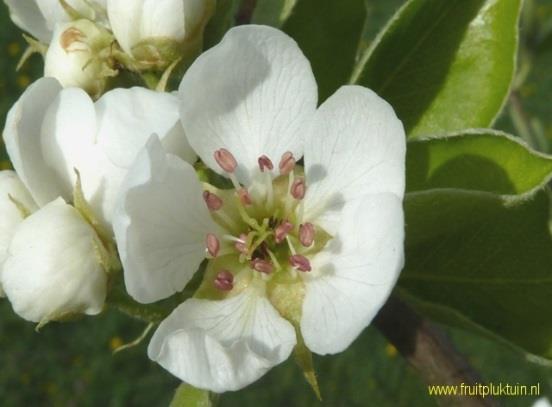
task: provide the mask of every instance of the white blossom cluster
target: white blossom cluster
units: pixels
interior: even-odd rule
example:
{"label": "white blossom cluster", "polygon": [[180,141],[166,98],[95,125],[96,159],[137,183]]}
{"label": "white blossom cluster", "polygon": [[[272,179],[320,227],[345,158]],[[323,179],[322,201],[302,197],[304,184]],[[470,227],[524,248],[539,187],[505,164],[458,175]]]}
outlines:
{"label": "white blossom cluster", "polygon": [[[183,76],[178,92],[166,93],[138,87],[110,89],[95,101],[85,90],[99,75],[91,63],[73,68],[90,59],[95,35],[113,35],[123,51],[139,62],[152,53],[152,39],[176,38],[179,43],[196,27],[203,26],[209,1],[179,0],[7,0],[14,22],[49,46],[46,56],[46,76],[31,85],[10,110],[3,135],[14,171],[0,171],[0,286],[17,315],[40,324],[78,314],[98,314],[103,309],[111,281],[122,273],[127,293],[139,304],[151,304],[182,291],[200,271],[204,274],[195,294],[174,309],[158,327],[149,345],[148,356],[186,383],[216,392],[242,389],[288,358],[295,348],[323,355],[338,353],[347,348],[370,322],[389,296],[403,265],[404,222],[402,204],[405,182],[405,131],[390,105],[366,87],[344,86],[318,106],[317,85],[309,63],[293,39],[277,29],[249,24],[230,29],[220,43],[197,57]],[[74,41],[87,47],[82,53],[69,51]],[[217,177],[198,177],[199,168]],[[79,69],[82,76],[58,74]]]}
{"label": "white blossom cluster", "polygon": [[165,68],[176,60],[194,54],[201,46],[203,30],[213,11],[215,0],[145,0],[5,0],[14,23],[34,37],[30,44],[36,51],[44,54],[45,63],[44,76],[56,78],[64,86],[80,87],[96,97],[102,93],[109,78],[116,76],[121,67],[134,71]]}

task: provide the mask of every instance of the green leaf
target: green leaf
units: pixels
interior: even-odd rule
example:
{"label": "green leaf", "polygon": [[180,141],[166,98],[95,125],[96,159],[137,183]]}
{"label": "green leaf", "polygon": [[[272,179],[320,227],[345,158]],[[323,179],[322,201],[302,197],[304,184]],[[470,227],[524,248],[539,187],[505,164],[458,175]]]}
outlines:
{"label": "green leaf", "polygon": [[253,16],[251,21],[255,24],[269,25],[275,27],[280,28],[283,24],[290,16],[298,0],[257,0]]}
{"label": "green leaf", "polygon": [[[399,282],[400,287],[423,301],[454,310],[466,319],[536,355],[552,358],[552,319],[549,314],[552,295],[552,241],[548,227],[550,201],[546,191],[540,191],[528,200],[522,201],[487,193],[453,190],[434,190],[425,192],[406,194],[405,209],[407,230],[406,249],[406,265]],[[448,322],[446,317],[441,322]]]}
{"label": "green leaf", "polygon": [[513,79],[518,39],[518,22],[521,0],[409,0],[393,17],[361,59],[352,77],[352,82],[371,88],[392,104],[405,126],[409,137],[414,138],[430,134],[441,134],[466,128],[489,127],[503,106]]}
{"label": "green leaf", "polygon": [[214,407],[216,404],[214,399],[208,391],[195,388],[187,384],[183,383],[177,388],[174,397],[170,404],[170,407]]}
{"label": "green leaf", "polygon": [[438,138],[412,141],[408,143],[406,165],[407,191],[411,192],[439,188],[453,188],[484,191],[507,195],[524,194],[542,186],[552,177],[552,157],[531,150],[518,139],[501,132],[488,129],[467,131],[442,138]]}
{"label": "green leaf", "polygon": [[323,101],[342,85],[347,83],[355,64],[356,56],[366,18],[365,0],[298,0],[293,12],[283,25],[282,29],[296,40],[311,64],[319,87],[319,102]]}
{"label": "green leaf", "polygon": [[235,21],[235,17],[238,11],[240,0],[216,0],[216,9],[214,15],[212,16],[205,29],[204,36],[204,49],[207,49],[219,43],[222,38],[227,31],[234,26]]}

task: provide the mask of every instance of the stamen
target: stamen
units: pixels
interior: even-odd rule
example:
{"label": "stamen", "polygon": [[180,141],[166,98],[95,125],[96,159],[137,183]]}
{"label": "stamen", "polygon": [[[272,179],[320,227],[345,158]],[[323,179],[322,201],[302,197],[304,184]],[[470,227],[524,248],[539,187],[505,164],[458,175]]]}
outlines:
{"label": "stamen", "polygon": [[301,200],[304,198],[306,191],[306,186],[305,182],[303,178],[297,178],[292,184],[290,188],[290,192],[294,199]]}
{"label": "stamen", "polygon": [[220,249],[220,242],[218,238],[213,234],[209,233],[206,237],[206,241],[205,242],[207,251],[213,258],[217,257],[218,254]]}
{"label": "stamen", "polygon": [[304,247],[309,247],[313,244],[315,235],[315,229],[313,224],[306,222],[308,223],[301,224],[299,228],[299,239],[301,243]]}
{"label": "stamen", "polygon": [[240,201],[242,205],[248,206],[252,204],[252,200],[250,195],[248,191],[244,188],[242,187],[238,189],[237,193]]}
{"label": "stamen", "polygon": [[277,258],[271,250],[267,249],[266,251],[277,270],[281,270],[282,268]]}
{"label": "stamen", "polygon": [[213,212],[214,218],[220,222],[224,223],[225,227],[226,228],[235,230],[239,228],[239,225],[227,214],[223,211],[215,211],[217,212]]}
{"label": "stamen", "polygon": [[288,244],[288,246],[292,255],[295,255],[296,253],[295,247],[294,246],[289,236],[290,235],[286,236],[286,240]]}
{"label": "stamen", "polygon": [[280,243],[283,242],[287,235],[293,230],[294,226],[290,221],[284,220],[275,230],[275,239],[276,243]]}
{"label": "stamen", "polygon": [[290,257],[290,262],[291,266],[299,270],[300,271],[306,272],[310,272],[311,268],[310,261],[304,256],[296,254]]}
{"label": "stamen", "polygon": [[285,197],[285,206],[284,208],[285,212],[285,216],[288,216],[293,205],[293,203],[292,188],[295,182],[295,175],[293,171],[290,171],[288,175],[288,192]]}
{"label": "stamen", "polygon": [[268,261],[263,259],[258,258],[251,260],[251,268],[255,270],[256,271],[266,274],[270,274],[273,272],[274,268],[272,264]]}
{"label": "stamen", "polygon": [[262,156],[258,158],[258,162],[261,172],[265,172],[265,170],[267,170],[272,171],[274,167],[272,162],[266,155],[262,155]]}
{"label": "stamen", "polygon": [[235,241],[234,247],[235,247],[237,251],[243,254],[248,254],[247,240],[248,236],[247,235],[243,233],[244,234],[240,234],[239,239]]}
{"label": "stamen", "polygon": [[232,273],[227,270],[221,270],[216,276],[213,283],[215,287],[221,291],[229,291],[233,289],[233,283],[234,277]]}
{"label": "stamen", "polygon": [[223,205],[223,201],[220,197],[215,194],[208,191],[204,191],[203,194],[203,198],[207,206],[210,211],[215,211],[219,210],[222,206]]}
{"label": "stamen", "polygon": [[214,154],[214,158],[219,166],[227,173],[234,173],[237,167],[237,162],[234,156],[226,148],[222,148],[215,151]]}
{"label": "stamen", "polygon": [[282,155],[281,162],[280,160],[279,166],[280,174],[282,175],[286,175],[290,173],[295,168],[296,162],[296,161],[292,153],[288,151]]}

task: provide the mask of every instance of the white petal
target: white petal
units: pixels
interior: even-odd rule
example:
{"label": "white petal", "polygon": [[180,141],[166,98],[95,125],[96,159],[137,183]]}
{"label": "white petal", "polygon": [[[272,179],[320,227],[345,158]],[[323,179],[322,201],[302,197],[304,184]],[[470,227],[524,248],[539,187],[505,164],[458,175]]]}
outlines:
{"label": "white petal", "polygon": [[326,248],[312,260],[313,272],[304,274],[306,291],[301,322],[301,330],[307,346],[314,352],[320,354],[333,354],[345,350],[371,321],[388,297],[395,284],[403,265],[404,251],[403,246],[404,234],[403,211],[400,199],[395,194],[388,193],[369,196],[363,200],[351,203],[344,208],[337,236],[329,242]]}
{"label": "white petal", "polygon": [[201,55],[192,65],[183,78],[180,88],[182,122],[191,145],[205,163],[216,171],[220,170],[213,157],[214,150],[225,148],[233,153],[239,164],[237,176],[243,182],[249,185],[252,172],[257,173],[257,159],[264,153],[277,165],[283,153],[290,150],[298,158],[302,156],[303,138],[306,124],[311,120],[316,108],[317,98],[317,87],[310,65],[294,40],[279,30],[264,26],[247,25],[231,29],[219,44]]}
{"label": "white petal", "polygon": [[2,270],[4,262],[7,256],[8,248],[18,225],[23,221],[23,215],[17,207],[10,197],[14,198],[17,202],[21,204],[30,212],[34,212],[37,208],[27,189],[12,170],[0,171],[0,263],[0,297],[4,296],[1,283]]}
{"label": "white petal", "polygon": [[107,0],[107,9],[109,21],[114,34],[118,42],[125,52],[131,55],[132,46],[137,42],[140,32],[140,24],[141,8],[143,5],[143,1],[113,0]]}
{"label": "white petal", "polygon": [[106,293],[107,276],[100,264],[97,255],[97,237],[91,226],[87,224],[74,208],[64,203],[62,199],[58,199],[26,218],[18,228],[9,249],[9,255],[4,266],[2,281],[6,294],[12,305],[15,312],[25,319],[35,322],[58,318],[69,313],[83,313],[91,315],[98,314],[102,310]]}
{"label": "white petal", "polygon": [[7,117],[5,129],[3,133],[7,151],[11,161],[18,175],[26,186],[37,203],[43,205],[63,194],[63,189],[54,171],[48,166],[43,157],[41,138],[41,129],[44,117],[50,105],[60,92],[62,88],[57,80],[49,78],[43,78],[30,85],[9,112]]}
{"label": "white petal", "polygon": [[369,89],[358,86],[343,86],[319,107],[313,127],[305,144],[305,171],[308,188],[305,200],[305,210],[309,217],[313,218],[323,213],[326,219],[318,221],[332,232],[336,218],[330,219],[333,211],[336,216],[345,202],[363,197],[367,194],[390,192],[402,198],[405,184],[405,158],[406,140],[402,124],[397,118],[391,106]]}
{"label": "white petal", "polygon": [[218,233],[219,229],[211,219],[202,197],[203,191],[193,168],[187,163],[172,155],[166,155],[157,137],[152,137],[130,170],[122,188],[120,200],[114,218],[113,225],[121,259],[125,272],[125,282],[128,293],[139,302],[146,303],[153,302],[169,296],[183,289],[192,277],[205,255],[205,238],[208,233]]}
{"label": "white petal", "polygon": [[125,52],[132,55],[132,48],[141,41],[155,38],[172,39],[176,41],[184,40],[188,31],[186,25],[190,23],[190,29],[194,29],[194,23],[203,18],[206,0],[147,0],[130,2],[126,0],[107,0],[107,7],[109,18],[114,35]]}
{"label": "white petal", "polygon": [[20,0],[3,0],[9,9],[10,17],[15,24],[23,30],[27,32],[39,40],[44,43],[48,43],[51,39],[52,31],[47,25],[47,23],[36,1],[32,1],[28,0],[24,1]]}
{"label": "white petal", "polygon": [[[50,31],[53,31],[56,24],[61,23],[68,22],[72,20],[71,16],[67,13],[59,0],[25,0],[28,1],[33,1],[37,3],[42,15],[43,15],[47,26]],[[97,21],[105,25],[106,23],[101,13],[96,13],[96,9],[100,10],[105,9],[105,0],[66,0],[69,6],[73,8],[81,17],[93,21]]]}
{"label": "white petal", "polygon": [[41,130],[41,139],[42,153],[46,164],[55,171],[56,176],[62,188],[62,196],[67,200],[71,199],[76,179],[75,169],[80,171],[84,186],[87,192],[92,184],[97,187],[101,182],[103,167],[95,147],[96,125],[96,115],[92,99],[81,88],[65,88],[54,99],[50,101],[50,105],[44,118]]}
{"label": "white petal", "polygon": [[159,136],[167,152],[178,156],[190,163],[194,162],[197,157],[189,145],[180,122],[178,97],[172,94],[152,91],[144,88],[136,87],[129,89],[116,89],[107,93],[96,102],[96,108],[98,119],[98,142],[112,163],[118,167],[129,168],[152,134]]}
{"label": "white petal", "polygon": [[196,387],[210,390],[218,393],[240,389],[260,378],[272,367],[286,360],[292,351],[296,341],[294,329],[291,324],[281,317],[258,288],[250,286],[238,295],[221,301],[194,299],[188,300],[174,310],[170,316],[163,321],[151,340],[148,350],[148,355],[181,380]]}

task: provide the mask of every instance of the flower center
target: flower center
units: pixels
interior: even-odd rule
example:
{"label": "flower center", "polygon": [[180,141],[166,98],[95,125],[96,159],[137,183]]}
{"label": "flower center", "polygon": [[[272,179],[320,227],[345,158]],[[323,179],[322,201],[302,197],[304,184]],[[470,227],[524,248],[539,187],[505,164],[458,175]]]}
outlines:
{"label": "flower center", "polygon": [[[291,152],[287,152],[281,157],[277,170],[270,158],[264,155],[258,158],[260,176],[247,188],[240,183],[235,175],[238,164],[231,152],[225,149],[220,149],[215,152],[214,157],[219,166],[224,170],[232,183],[233,188],[228,190],[218,190],[210,185],[206,186],[203,197],[212,217],[226,232],[222,235],[208,234],[205,239],[206,253],[210,259],[225,255],[234,255],[242,266],[241,270],[246,269],[255,277],[268,281],[278,275],[288,274],[294,279],[299,278],[300,273],[311,272],[310,260],[324,245],[330,237],[323,229],[303,220],[303,202],[306,192],[307,186],[302,175],[302,169]],[[225,267],[214,274],[213,285],[220,291],[231,291],[234,287],[234,274]]]}

